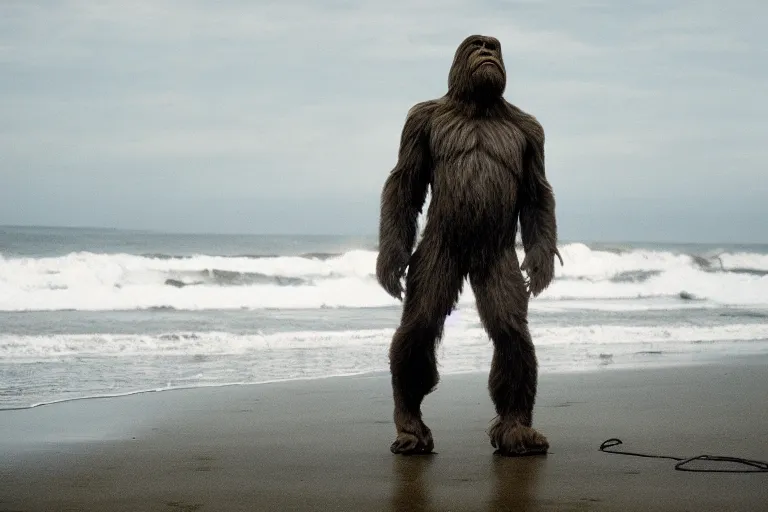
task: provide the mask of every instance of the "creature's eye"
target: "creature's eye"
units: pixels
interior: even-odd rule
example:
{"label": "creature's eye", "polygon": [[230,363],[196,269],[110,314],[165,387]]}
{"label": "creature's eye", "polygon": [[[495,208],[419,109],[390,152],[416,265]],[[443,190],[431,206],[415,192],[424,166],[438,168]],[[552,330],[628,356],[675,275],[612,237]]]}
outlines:
{"label": "creature's eye", "polygon": [[491,42],[486,42],[485,45],[486,48],[492,51],[496,51],[497,50],[497,46],[495,43]]}

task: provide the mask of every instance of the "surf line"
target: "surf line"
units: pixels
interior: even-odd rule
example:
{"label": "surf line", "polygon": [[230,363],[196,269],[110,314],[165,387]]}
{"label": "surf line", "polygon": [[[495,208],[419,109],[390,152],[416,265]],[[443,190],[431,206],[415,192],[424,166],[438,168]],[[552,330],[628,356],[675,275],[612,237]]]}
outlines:
{"label": "surf line", "polygon": [[[607,453],[628,455],[641,457],[667,459],[679,461],[673,468],[678,471],[701,472],[742,473],[764,473],[768,472],[768,462],[725,456],[701,455],[693,457],[687,458],[664,455],[645,454],[634,452],[614,450],[607,449],[624,443],[618,438],[612,438],[603,442],[599,447],[600,451]],[[717,469],[697,468],[683,467],[694,461],[708,461],[729,462],[743,464],[751,467],[754,469]]]}

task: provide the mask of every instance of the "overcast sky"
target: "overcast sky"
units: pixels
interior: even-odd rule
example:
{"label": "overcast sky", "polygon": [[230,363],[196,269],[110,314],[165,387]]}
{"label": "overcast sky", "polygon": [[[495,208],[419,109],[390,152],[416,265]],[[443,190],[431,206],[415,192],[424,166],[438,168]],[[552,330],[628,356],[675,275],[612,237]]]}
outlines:
{"label": "overcast sky", "polygon": [[768,11],[764,1],[483,0],[293,1],[85,1],[2,0],[0,12],[0,224],[77,225],[206,232],[377,233],[380,189],[395,161],[401,126],[411,104],[444,94],[453,51],[465,36],[478,32],[500,38],[508,70],[507,99],[538,117],[547,133],[547,172],[556,192],[561,239],[574,240],[768,242],[768,36],[763,28]]}

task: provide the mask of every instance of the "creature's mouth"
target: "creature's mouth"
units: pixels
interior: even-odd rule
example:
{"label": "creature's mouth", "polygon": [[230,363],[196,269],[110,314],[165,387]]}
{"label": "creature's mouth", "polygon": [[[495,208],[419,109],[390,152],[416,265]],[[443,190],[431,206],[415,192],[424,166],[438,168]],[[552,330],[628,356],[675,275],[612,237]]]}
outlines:
{"label": "creature's mouth", "polygon": [[487,65],[491,65],[495,67],[499,70],[501,71],[501,66],[497,59],[490,57],[485,57],[487,58],[480,59],[477,64],[475,69],[479,69],[484,66]]}

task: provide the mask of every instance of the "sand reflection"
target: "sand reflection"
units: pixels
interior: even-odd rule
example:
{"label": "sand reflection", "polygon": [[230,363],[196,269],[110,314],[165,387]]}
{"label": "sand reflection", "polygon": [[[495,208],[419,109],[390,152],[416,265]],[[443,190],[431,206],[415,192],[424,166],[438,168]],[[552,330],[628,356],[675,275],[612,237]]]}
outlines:
{"label": "sand reflection", "polygon": [[437,510],[430,503],[431,498],[426,477],[427,470],[435,459],[435,454],[402,457],[393,457],[393,472],[395,480],[395,486],[391,506],[391,511],[428,511]]}
{"label": "sand reflection", "polygon": [[537,510],[536,495],[535,487],[538,475],[545,462],[545,458],[541,456],[509,457],[495,455],[490,463],[493,476],[493,482],[492,493],[488,508],[489,512],[509,511],[526,512]]}
{"label": "sand reflection", "polygon": [[[476,500],[476,506],[473,510],[530,512],[538,509],[536,497],[536,488],[538,476],[546,459],[540,456],[516,457],[508,457],[493,455],[488,461],[487,477],[480,476],[478,481],[476,473],[473,477],[473,496],[470,500]],[[394,457],[392,461],[393,466],[394,488],[390,510],[395,511],[431,511],[446,510],[442,506],[446,496],[436,498],[432,487],[441,470],[437,469],[438,474],[430,474],[429,468],[437,462],[438,456],[434,454],[420,456]],[[463,510],[463,505],[453,504]]]}

